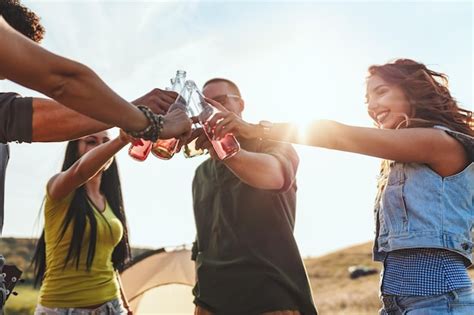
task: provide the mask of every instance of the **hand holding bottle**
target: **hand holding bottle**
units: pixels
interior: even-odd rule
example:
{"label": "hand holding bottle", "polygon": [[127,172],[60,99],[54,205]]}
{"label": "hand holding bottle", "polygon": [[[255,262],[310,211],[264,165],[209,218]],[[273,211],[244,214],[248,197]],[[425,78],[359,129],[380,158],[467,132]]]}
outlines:
{"label": "hand holding bottle", "polygon": [[175,138],[186,139],[191,135],[191,130],[192,120],[188,116],[186,112],[179,108],[173,110],[168,112],[164,117],[164,122],[163,129],[160,135],[159,139],[166,139]]}
{"label": "hand holding bottle", "polygon": [[[197,115],[199,121],[202,126],[207,137],[211,143],[214,150],[220,160],[224,160],[233,156],[240,150],[240,146],[237,140],[231,133],[227,133],[222,139],[217,140],[214,133],[215,129],[215,126],[210,125],[209,122],[216,113],[220,112],[219,107],[224,108],[219,103],[217,107],[215,107],[208,102],[200,90],[199,90],[194,82],[189,80],[185,84],[194,92],[190,95],[194,98],[193,104],[200,109],[195,110],[195,112],[200,114]],[[201,140],[198,144],[196,141],[196,147],[203,148],[204,143]]]}
{"label": "hand holding bottle", "polygon": [[214,127],[214,135],[217,140],[225,137],[229,133],[235,136],[241,136],[245,138],[251,138],[254,132],[255,126],[245,121],[239,116],[233,112],[229,111],[217,101],[207,98],[205,100],[215,107],[221,111],[215,114],[208,122],[210,126]]}
{"label": "hand holding bottle", "polygon": [[178,93],[174,91],[163,90],[156,88],[146,94],[132,102],[133,104],[138,105],[144,105],[148,107],[157,114],[165,114],[169,109],[176,99],[178,95]]}
{"label": "hand holding bottle", "polygon": [[219,159],[219,158],[211,142],[205,132],[203,128],[196,128],[192,133],[188,140],[188,142],[194,141],[195,139],[195,145],[196,149],[203,150],[207,150],[209,153],[212,159]]}
{"label": "hand holding bottle", "polygon": [[[186,72],[182,70],[178,70],[175,77],[171,79],[171,87],[167,88],[168,91],[174,91],[176,96],[173,101],[172,105],[169,107],[167,112],[170,113],[178,109],[186,112],[186,100],[178,93],[182,92],[184,85],[186,76]],[[165,159],[166,160],[172,158],[174,154],[178,151],[179,138],[173,137],[167,138],[162,138],[152,144],[152,148],[151,151],[153,155],[161,159]]]}

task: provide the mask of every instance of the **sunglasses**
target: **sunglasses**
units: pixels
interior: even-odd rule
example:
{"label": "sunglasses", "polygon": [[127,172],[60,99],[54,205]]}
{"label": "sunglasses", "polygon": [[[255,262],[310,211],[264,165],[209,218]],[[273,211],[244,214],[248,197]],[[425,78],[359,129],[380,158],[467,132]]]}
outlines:
{"label": "sunglasses", "polygon": [[232,94],[223,94],[225,95],[220,95],[213,98],[211,99],[223,105],[227,103],[229,98],[233,98],[240,99],[240,96]]}

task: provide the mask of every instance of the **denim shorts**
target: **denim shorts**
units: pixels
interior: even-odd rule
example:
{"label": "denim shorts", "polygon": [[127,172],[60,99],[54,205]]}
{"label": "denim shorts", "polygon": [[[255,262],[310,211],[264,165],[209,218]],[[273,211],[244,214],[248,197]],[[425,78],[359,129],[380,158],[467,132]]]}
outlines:
{"label": "denim shorts", "polygon": [[37,306],[34,315],[126,315],[127,311],[126,310],[119,299],[115,299],[107,302],[95,309],[71,308],[51,308],[45,307],[39,304]]}
{"label": "denim shorts", "polygon": [[381,298],[383,306],[378,315],[450,315],[474,315],[474,292],[472,287],[455,290],[442,295],[428,296],[399,296],[383,295]]}

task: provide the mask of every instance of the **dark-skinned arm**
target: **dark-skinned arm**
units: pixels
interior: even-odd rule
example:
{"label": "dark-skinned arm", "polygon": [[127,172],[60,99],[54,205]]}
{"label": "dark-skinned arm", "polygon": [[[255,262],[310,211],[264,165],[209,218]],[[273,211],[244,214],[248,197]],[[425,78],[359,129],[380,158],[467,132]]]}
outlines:
{"label": "dark-skinned arm", "polygon": [[[53,100],[40,98],[33,98],[32,137],[32,142],[50,142],[63,141],[77,138],[113,127],[112,125],[103,123],[72,110],[60,104]],[[177,94],[172,91],[166,91],[156,88],[131,103],[137,105],[144,105],[149,107],[156,113],[161,114],[165,114],[170,106],[176,98]]]}
{"label": "dark-skinned arm", "polygon": [[79,63],[54,54],[41,47],[13,29],[0,16],[0,75],[23,86],[36,90],[53,99],[67,107],[106,124],[116,126],[129,131],[140,131],[147,127],[149,123],[143,113],[134,106],[120,97],[114,92],[89,68]]}

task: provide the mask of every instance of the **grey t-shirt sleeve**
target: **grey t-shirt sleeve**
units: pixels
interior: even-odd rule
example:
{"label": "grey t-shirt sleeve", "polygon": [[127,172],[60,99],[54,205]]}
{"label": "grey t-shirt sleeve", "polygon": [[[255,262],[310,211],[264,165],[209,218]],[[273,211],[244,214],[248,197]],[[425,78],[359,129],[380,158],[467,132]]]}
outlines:
{"label": "grey t-shirt sleeve", "polygon": [[22,97],[15,93],[0,93],[0,143],[5,143],[15,141],[32,143],[32,120],[33,110],[32,105],[33,99],[30,97]]}
{"label": "grey t-shirt sleeve", "polygon": [[4,218],[4,198],[5,178],[6,170],[9,158],[9,148],[7,144],[1,144],[0,142],[0,234],[1,236],[3,226]]}

